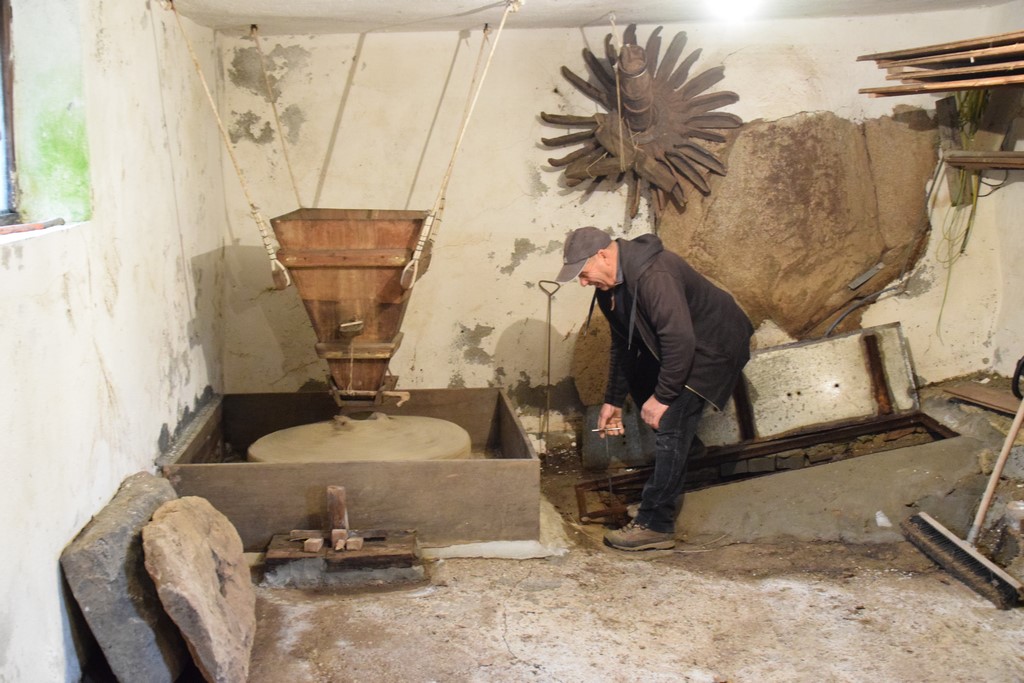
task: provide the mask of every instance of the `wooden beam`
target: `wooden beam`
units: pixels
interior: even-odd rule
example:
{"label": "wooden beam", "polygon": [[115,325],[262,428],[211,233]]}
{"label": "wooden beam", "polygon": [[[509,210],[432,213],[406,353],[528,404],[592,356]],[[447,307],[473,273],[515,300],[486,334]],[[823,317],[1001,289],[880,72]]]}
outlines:
{"label": "wooden beam", "polygon": [[[953,151],[962,151],[961,140],[959,134],[959,115],[956,104],[956,98],[950,95],[936,101],[936,118],[938,125],[940,148],[943,158]],[[957,206],[969,203],[969,193],[963,191],[963,172],[946,163],[944,171],[949,197],[952,205]]]}
{"label": "wooden beam", "polygon": [[334,535],[334,530],[346,530],[345,537],[349,528],[349,518],[346,500],[346,490],[344,486],[330,485],[326,489],[328,516],[328,527],[332,532],[332,543],[336,542]]}
{"label": "wooden beam", "polygon": [[975,383],[967,383],[955,385],[945,388],[944,392],[958,399],[1011,415],[1015,415],[1021,401],[1016,399],[1009,390],[996,388]]}
{"label": "wooden beam", "polygon": [[319,342],[315,344],[315,349],[319,358],[330,359],[378,360],[391,358],[399,347],[402,339],[402,333],[398,333],[392,341],[386,342]]}
{"label": "wooden beam", "polygon": [[993,169],[1019,170],[1024,168],[1024,151],[1006,151],[1000,152],[950,151],[944,155],[945,162],[952,167],[976,170]]}
{"label": "wooden beam", "polygon": [[311,250],[283,249],[278,251],[277,256],[281,263],[290,268],[319,268],[328,267],[351,268],[363,267],[368,268],[400,268],[406,265],[411,257],[411,251],[403,248],[396,249],[315,249]]}
{"label": "wooden beam", "polygon": [[901,67],[894,68],[891,73],[887,74],[886,80],[899,80],[905,82],[928,81],[934,79],[949,79],[950,77],[980,74],[1005,73],[1019,70],[1024,71],[1024,60],[1008,62],[1001,62],[963,67],[926,69],[905,69]]}
{"label": "wooden beam", "polygon": [[1024,73],[1014,75],[933,83],[922,83],[859,89],[859,94],[867,94],[874,97],[945,92],[961,90],[979,89],[1018,84],[1024,84]]}
{"label": "wooden beam", "polygon": [[894,60],[918,56],[934,55],[990,47],[1015,43],[1024,42],[1024,31],[1016,31],[1008,33],[979,38],[943,43],[920,47],[864,55],[857,57],[857,61],[871,61]]}
{"label": "wooden beam", "polygon": [[956,64],[969,65],[974,64],[978,61],[1002,62],[1014,57],[1024,55],[1024,43],[1019,43],[962,52],[958,52],[896,60],[883,60],[878,62],[879,68],[887,68],[947,64]]}

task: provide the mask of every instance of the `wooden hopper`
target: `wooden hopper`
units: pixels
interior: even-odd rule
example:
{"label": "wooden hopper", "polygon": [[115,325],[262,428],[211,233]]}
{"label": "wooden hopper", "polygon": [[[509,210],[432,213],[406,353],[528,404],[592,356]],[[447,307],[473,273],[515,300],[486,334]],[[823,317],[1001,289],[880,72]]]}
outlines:
{"label": "wooden hopper", "polygon": [[[328,362],[331,376],[341,396],[358,400],[378,399],[381,391],[393,388],[394,379],[387,376],[388,363],[401,342],[401,327],[410,291],[401,285],[401,274],[411,257],[428,212],[420,211],[303,208],[272,219],[271,223],[281,247],[277,255],[281,263],[288,269],[302,299],[317,336],[316,353]],[[419,268],[419,275],[426,271],[427,261],[424,257]]]}

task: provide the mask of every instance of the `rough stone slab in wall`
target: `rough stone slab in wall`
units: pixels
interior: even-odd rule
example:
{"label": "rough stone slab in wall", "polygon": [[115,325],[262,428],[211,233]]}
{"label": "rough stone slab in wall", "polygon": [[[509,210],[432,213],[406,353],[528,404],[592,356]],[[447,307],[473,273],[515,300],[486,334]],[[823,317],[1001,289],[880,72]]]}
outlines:
{"label": "rough stone slab in wall", "polygon": [[[854,299],[881,292],[914,266],[929,230],[926,189],[935,169],[938,129],[925,110],[902,108],[892,116],[857,122],[826,112],[801,113],[775,121],[752,121],[736,131],[718,157],[729,159],[727,176],[710,176],[711,194],[691,196],[685,211],[665,210],[658,232],[666,247],[684,257],[693,266],[732,293],[757,327],[768,319],[797,341],[821,337]],[[862,308],[852,310],[837,326],[839,333],[857,329]]]}
{"label": "rough stone slab in wall", "polygon": [[231,522],[204,498],[189,496],[164,503],[154,514],[152,521],[142,529],[146,567],[155,584],[164,607],[181,631],[205,680],[221,683],[243,683],[247,680],[250,656],[255,633],[255,594],[240,537]]}
{"label": "rough stone slab in wall", "polygon": [[144,566],[141,532],[159,506],[178,497],[169,482],[146,472],[139,472],[125,480],[109,504],[98,513],[62,553],[60,562],[72,592],[114,675],[122,682],[134,681],[171,682],[176,680],[189,663],[189,655],[178,629],[163,609],[155,587]]}

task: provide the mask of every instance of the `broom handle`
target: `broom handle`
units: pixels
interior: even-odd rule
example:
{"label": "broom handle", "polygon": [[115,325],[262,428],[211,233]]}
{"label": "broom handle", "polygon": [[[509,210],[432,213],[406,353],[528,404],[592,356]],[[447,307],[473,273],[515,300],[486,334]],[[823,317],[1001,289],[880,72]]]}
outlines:
{"label": "broom handle", "polygon": [[966,539],[967,543],[974,546],[982,524],[986,516],[1006,461],[1015,441],[1024,419],[1024,400],[1022,400],[1005,441],[1001,452],[993,468],[988,484],[972,526]]}

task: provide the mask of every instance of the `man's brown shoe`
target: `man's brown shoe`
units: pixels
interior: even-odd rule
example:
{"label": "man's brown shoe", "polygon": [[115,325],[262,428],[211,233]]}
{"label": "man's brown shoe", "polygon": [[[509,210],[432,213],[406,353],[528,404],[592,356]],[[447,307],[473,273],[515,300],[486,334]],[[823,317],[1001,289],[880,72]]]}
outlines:
{"label": "man's brown shoe", "polygon": [[656,549],[672,549],[675,545],[675,539],[673,533],[657,532],[633,521],[620,529],[607,532],[604,538],[604,544],[617,549],[628,551],[634,551]]}

